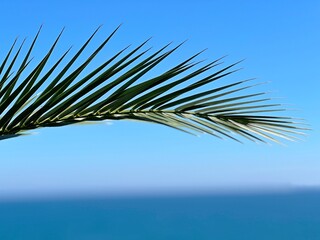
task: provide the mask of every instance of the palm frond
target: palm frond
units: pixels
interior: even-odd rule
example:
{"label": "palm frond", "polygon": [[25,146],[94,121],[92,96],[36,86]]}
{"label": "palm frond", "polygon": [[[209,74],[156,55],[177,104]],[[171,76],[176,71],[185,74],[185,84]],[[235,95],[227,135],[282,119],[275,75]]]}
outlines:
{"label": "palm frond", "polygon": [[91,42],[97,31],[95,31],[79,50],[67,62],[63,63],[71,49],[66,50],[50,67],[48,62],[52,60],[52,55],[61,37],[62,31],[58,36],[40,62],[31,68],[31,61],[30,57],[39,36],[39,31],[24,55],[22,51],[25,41],[15,50],[17,42],[16,39],[0,64],[0,140],[6,139],[23,135],[25,131],[32,129],[67,125],[87,121],[118,120],[129,119],[160,124],[189,133],[207,133],[219,138],[226,137],[239,141],[238,137],[242,137],[258,142],[272,141],[279,142],[279,138],[290,140],[295,140],[297,135],[302,134],[304,129],[293,118],[277,115],[277,112],[285,110],[279,104],[275,104],[264,92],[253,93],[247,92],[255,85],[249,80],[237,81],[223,85],[217,85],[220,81],[236,71],[235,67],[239,62],[221,68],[221,58],[202,66],[202,62],[195,61],[201,51],[160,74],[149,77],[157,66],[176,51],[182,44],[170,48],[171,43],[150,54],[151,49],[143,50],[149,39],[129,52],[128,46],[107,59],[99,66],[82,76],[84,72],[88,72],[89,65],[113,37],[118,27],[87,57],[79,64],[74,64],[83,56],[83,52]]}

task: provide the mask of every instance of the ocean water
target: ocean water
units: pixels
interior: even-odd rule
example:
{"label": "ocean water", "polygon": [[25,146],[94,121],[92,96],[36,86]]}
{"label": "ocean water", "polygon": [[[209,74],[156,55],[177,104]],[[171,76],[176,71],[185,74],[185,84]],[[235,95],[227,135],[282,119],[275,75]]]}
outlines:
{"label": "ocean water", "polygon": [[320,191],[302,191],[298,192],[274,193],[228,194],[222,194],[186,196],[138,197],[89,198],[50,200],[0,201],[0,240],[8,240],[51,240],[67,239],[86,240],[106,239],[111,240],[141,240],[148,239],[158,240],[162,239],[171,240],[211,240],[215,239],[222,240],[320,240]]}

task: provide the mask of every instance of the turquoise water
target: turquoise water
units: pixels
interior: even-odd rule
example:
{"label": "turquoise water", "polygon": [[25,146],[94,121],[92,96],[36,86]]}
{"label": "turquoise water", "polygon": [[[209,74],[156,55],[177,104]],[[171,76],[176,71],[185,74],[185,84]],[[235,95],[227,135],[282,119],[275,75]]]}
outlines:
{"label": "turquoise water", "polygon": [[286,193],[244,194],[168,197],[97,198],[93,199],[45,200],[0,202],[0,239],[5,240],[70,239],[83,240],[108,239],[113,240],[176,239],[193,240],[199,239],[210,240],[214,239],[233,240],[270,240],[287,239],[294,240],[299,239],[308,240],[320,240],[320,191],[304,192]]}

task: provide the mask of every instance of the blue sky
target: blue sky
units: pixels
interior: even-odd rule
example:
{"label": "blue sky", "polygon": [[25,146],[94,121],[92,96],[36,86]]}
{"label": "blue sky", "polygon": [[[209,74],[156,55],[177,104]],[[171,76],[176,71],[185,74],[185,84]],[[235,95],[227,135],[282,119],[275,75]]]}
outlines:
{"label": "blue sky", "polygon": [[[122,27],[110,44],[108,49],[118,50],[129,44],[137,45],[152,36],[149,46],[159,48],[171,41],[177,44],[188,39],[186,44],[158,70],[163,70],[203,49],[209,49],[198,58],[212,60],[227,55],[226,64],[245,59],[241,64],[242,70],[232,75],[233,81],[256,77],[258,82],[271,82],[259,88],[271,92],[272,97],[280,97],[279,102],[288,103],[288,108],[298,109],[287,114],[306,119],[313,130],[300,142],[295,143],[287,142],[287,146],[256,144],[249,142],[241,144],[228,140],[221,140],[208,136],[194,137],[160,126],[144,123],[117,121],[113,123],[37,130],[37,135],[12,139],[0,142],[0,197],[30,195],[54,195],[73,194],[158,192],[175,191],[213,191],[219,189],[234,189],[248,187],[320,186],[319,118],[320,34],[320,3],[316,1],[236,1],[130,1],[39,1],[1,1],[0,57],[2,58],[16,37],[31,39],[42,23],[44,27],[33,56],[39,59],[62,28],[67,27],[58,47],[61,52],[70,46],[79,47],[99,25],[104,24],[94,43],[101,41],[117,26],[122,23]],[[104,55],[100,54],[97,60],[103,60]]]}

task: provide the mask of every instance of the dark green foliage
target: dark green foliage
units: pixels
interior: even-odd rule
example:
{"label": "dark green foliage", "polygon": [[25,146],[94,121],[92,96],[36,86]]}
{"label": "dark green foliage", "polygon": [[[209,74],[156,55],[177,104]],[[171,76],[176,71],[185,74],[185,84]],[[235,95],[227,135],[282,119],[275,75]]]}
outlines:
{"label": "dark green foliage", "polygon": [[214,86],[214,84],[237,70],[233,68],[237,63],[224,67],[220,67],[220,58],[204,66],[200,66],[200,62],[193,62],[199,53],[165,71],[150,78],[145,77],[157,66],[182,45],[168,49],[170,44],[147,56],[151,49],[143,50],[147,41],[130,51],[126,48],[108,58],[98,67],[82,76],[90,63],[105,46],[114,35],[118,27],[96,49],[92,54],[75,67],[75,62],[80,60],[80,58],[97,31],[83,45],[67,62],[63,63],[69,53],[68,49],[52,66],[46,66],[61,36],[59,35],[47,53],[37,65],[30,69],[30,57],[39,35],[39,31],[25,54],[21,54],[24,43],[14,52],[16,40],[0,64],[0,140],[22,135],[25,131],[42,127],[62,126],[87,121],[99,121],[109,119],[116,120],[131,119],[162,124],[188,133],[207,133],[217,137],[225,136],[238,141],[237,136],[241,136],[254,141],[262,141],[266,139],[277,142],[279,137],[294,141],[297,130],[303,129],[296,124],[292,118],[274,115],[273,112],[282,111],[279,104],[267,103],[270,99],[265,97],[265,93],[247,93],[248,89],[255,85],[248,85],[249,80],[237,81],[233,83]]}

